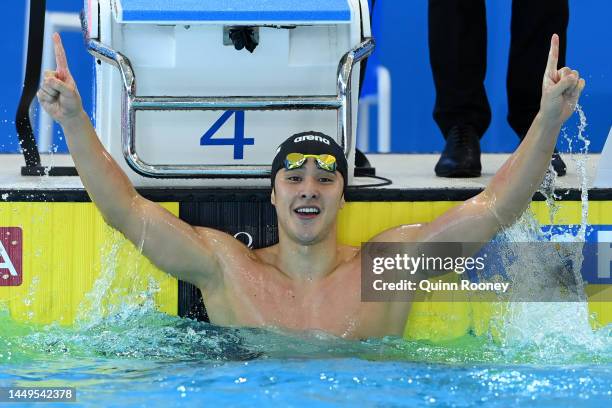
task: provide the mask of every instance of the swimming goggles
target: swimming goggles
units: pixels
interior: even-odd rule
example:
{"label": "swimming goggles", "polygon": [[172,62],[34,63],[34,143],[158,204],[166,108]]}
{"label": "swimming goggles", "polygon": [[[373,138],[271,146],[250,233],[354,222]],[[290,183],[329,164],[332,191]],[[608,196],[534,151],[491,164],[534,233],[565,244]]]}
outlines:
{"label": "swimming goggles", "polygon": [[299,168],[303,166],[307,158],[311,157],[315,159],[316,166],[321,169],[331,172],[336,172],[337,162],[334,156],[327,154],[313,155],[315,154],[289,153],[286,157],[284,164],[286,170],[291,170]]}

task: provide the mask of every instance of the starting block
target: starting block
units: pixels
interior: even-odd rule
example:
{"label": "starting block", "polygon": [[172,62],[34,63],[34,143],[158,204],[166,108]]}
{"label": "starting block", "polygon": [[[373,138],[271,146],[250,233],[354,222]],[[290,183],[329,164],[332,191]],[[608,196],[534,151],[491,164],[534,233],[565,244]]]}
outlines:
{"label": "starting block", "polygon": [[328,133],[343,147],[352,171],[356,130],[360,62],[373,51],[367,0],[86,0],[83,23],[88,51],[97,58],[95,88],[95,128],[105,147],[122,166],[135,185],[179,185],[183,183],[167,179],[216,178],[269,178],[270,165],[277,146],[291,134],[311,130]]}

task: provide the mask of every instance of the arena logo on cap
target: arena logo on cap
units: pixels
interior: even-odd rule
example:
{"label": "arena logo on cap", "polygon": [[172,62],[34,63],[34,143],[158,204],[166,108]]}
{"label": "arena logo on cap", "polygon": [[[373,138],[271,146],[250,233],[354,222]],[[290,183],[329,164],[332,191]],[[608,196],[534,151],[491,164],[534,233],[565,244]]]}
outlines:
{"label": "arena logo on cap", "polygon": [[314,135],[305,135],[303,136],[299,136],[294,139],[294,143],[298,143],[304,141],[317,141],[322,142],[328,145],[330,145],[330,141],[320,136]]}
{"label": "arena logo on cap", "polygon": [[0,286],[20,286],[22,283],[22,253],[23,249],[22,240],[22,230],[18,227],[0,227]]}

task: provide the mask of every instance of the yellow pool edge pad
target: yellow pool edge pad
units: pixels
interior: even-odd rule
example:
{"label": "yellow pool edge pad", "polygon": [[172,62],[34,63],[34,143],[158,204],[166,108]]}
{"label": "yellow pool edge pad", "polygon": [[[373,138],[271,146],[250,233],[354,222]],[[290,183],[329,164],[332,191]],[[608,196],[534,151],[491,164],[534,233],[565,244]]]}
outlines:
{"label": "yellow pool edge pad", "polygon": [[[118,310],[122,303],[144,301],[152,295],[159,310],[174,316],[178,311],[178,284],[176,279],[160,271],[141,255],[138,250],[119,233],[108,227],[93,204],[88,202],[0,202],[0,227],[20,227],[23,232],[23,283],[19,286],[0,286],[0,303],[6,304],[15,320],[45,324],[53,322],[68,326],[79,318],[92,313],[110,314]],[[348,202],[339,215],[339,241],[352,245],[359,245],[383,230],[402,224],[426,223],[459,203],[444,201],[428,202]],[[487,330],[493,311],[487,304],[464,302],[414,302],[405,335],[412,338],[448,338],[462,335],[467,332],[482,333]],[[533,202],[531,208],[540,224],[579,225],[582,208],[580,202],[561,201],[552,220],[545,202]],[[589,309],[594,315],[593,325],[598,326],[612,322],[612,303],[600,299],[611,299],[612,285],[591,285],[586,289],[590,296]],[[589,203],[589,224],[612,224],[612,201],[595,201]],[[179,202],[161,203],[172,213],[178,216]]]}

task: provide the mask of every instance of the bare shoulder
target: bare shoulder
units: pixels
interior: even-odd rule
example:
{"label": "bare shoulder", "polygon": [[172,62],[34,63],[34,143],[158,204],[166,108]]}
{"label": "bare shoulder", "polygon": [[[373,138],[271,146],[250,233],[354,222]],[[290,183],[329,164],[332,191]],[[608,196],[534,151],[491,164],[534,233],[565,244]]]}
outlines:
{"label": "bare shoulder", "polygon": [[194,226],[196,233],[209,248],[215,251],[218,256],[230,253],[239,254],[237,253],[248,254],[253,251],[243,243],[231,235],[222,231],[211,228],[196,226]]}
{"label": "bare shoulder", "polygon": [[261,263],[253,250],[230,234],[215,229],[203,227],[195,227],[197,233],[200,238],[214,254],[218,262],[223,279],[242,271],[254,269],[257,265]]}
{"label": "bare shoulder", "polygon": [[423,231],[427,224],[422,223],[418,224],[404,224],[386,230],[376,235],[368,241],[370,242],[414,242],[419,240]]}
{"label": "bare shoulder", "polygon": [[361,247],[346,245],[339,245],[337,251],[337,266],[334,274],[340,278],[347,278],[360,280],[361,272]]}
{"label": "bare shoulder", "polygon": [[339,255],[339,259],[340,259],[342,263],[348,263],[356,261],[359,261],[359,257],[361,252],[361,248],[357,246],[345,245],[339,245],[338,251]]}
{"label": "bare shoulder", "polygon": [[257,249],[252,251],[253,253],[253,257],[259,262],[263,264],[274,265],[278,255],[278,244],[266,247]]}

